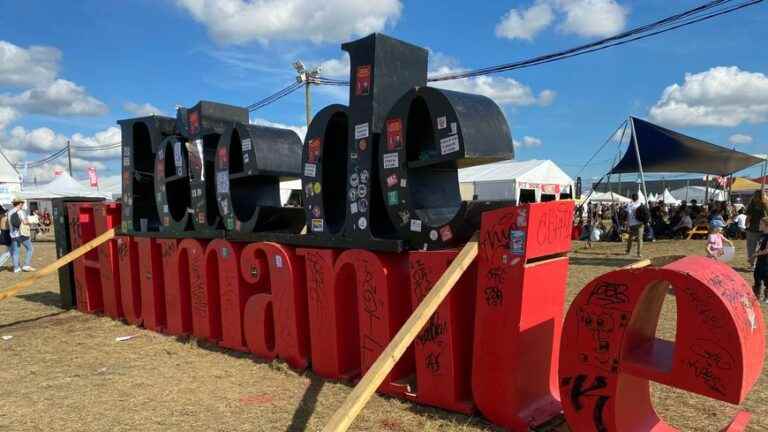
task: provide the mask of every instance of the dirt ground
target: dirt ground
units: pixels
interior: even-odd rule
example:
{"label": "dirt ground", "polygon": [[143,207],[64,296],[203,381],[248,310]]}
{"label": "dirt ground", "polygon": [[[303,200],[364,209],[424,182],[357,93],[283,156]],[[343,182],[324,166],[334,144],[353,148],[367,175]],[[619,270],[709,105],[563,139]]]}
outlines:
{"label": "dirt ground", "polygon": [[[106,318],[58,309],[58,282],[56,276],[49,276],[35,287],[13,299],[0,303],[0,335],[13,337],[0,343],[0,431],[176,431],[315,431],[322,427],[351,390],[349,384],[325,382],[308,373],[295,373],[279,362],[267,363],[254,360],[247,355],[228,351],[189,339],[179,339],[154,333]],[[457,415],[376,395],[351,427],[359,431],[479,431],[498,430],[480,418]],[[681,430],[711,431],[720,430],[736,411],[736,407],[665,387],[654,386],[655,405],[663,418]],[[585,284],[594,277],[629,262],[620,254],[622,246],[616,243],[598,243],[593,250],[584,250],[582,242],[575,242],[568,282],[568,303]],[[754,414],[749,431],[768,430],[768,375],[764,373],[743,407]],[[645,253],[647,257],[703,253],[703,241],[660,241],[646,246]],[[670,296],[666,303],[660,331],[662,337],[673,338],[675,325],[674,297]],[[53,243],[37,242],[34,265],[40,268],[54,259]],[[751,284],[751,274],[745,270],[744,242],[738,241],[739,254],[733,264]],[[23,276],[4,271],[0,273],[0,286],[7,286]],[[115,337],[132,335],[136,338],[118,342]]]}

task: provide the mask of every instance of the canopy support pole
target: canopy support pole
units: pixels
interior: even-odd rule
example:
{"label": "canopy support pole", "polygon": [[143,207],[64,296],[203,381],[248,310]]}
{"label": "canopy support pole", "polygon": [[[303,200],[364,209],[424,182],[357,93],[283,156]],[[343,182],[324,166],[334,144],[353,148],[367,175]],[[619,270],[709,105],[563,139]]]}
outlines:
{"label": "canopy support pole", "polygon": [[642,190],[645,197],[646,203],[647,205],[647,196],[648,198],[647,192],[643,169],[640,155],[638,143],[635,130],[634,123],[630,116],[629,122],[630,120],[632,136],[634,143],[634,147],[638,165],[639,171],[640,176],[642,184]]}
{"label": "canopy support pole", "polygon": [[767,156],[764,160],[763,166],[761,170],[762,175],[761,176],[761,192],[765,193],[765,178],[768,173],[768,158]]}

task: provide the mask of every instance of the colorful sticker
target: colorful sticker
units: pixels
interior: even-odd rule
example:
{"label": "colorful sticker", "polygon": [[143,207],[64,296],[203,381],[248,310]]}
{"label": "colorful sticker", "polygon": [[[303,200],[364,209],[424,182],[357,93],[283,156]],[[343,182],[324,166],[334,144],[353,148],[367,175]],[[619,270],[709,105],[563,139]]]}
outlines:
{"label": "colorful sticker", "polygon": [[407,183],[407,179],[404,178],[400,180],[400,185],[402,188],[406,188]]}
{"label": "colorful sticker", "polygon": [[350,205],[350,213],[352,214],[356,214],[358,211],[358,206],[357,202],[352,202]]}
{"label": "colorful sticker", "polygon": [[355,125],[354,131],[356,140],[359,139],[368,138],[369,134],[369,123],[364,123]]}
{"label": "colorful sticker", "polygon": [[368,183],[369,177],[369,175],[368,170],[364,169],[363,169],[360,174],[360,182],[363,183]]}
{"label": "colorful sticker", "polygon": [[315,218],[319,218],[321,214],[321,211],[319,206],[314,206],[312,209],[312,213]]}
{"label": "colorful sticker", "polygon": [[278,268],[283,268],[283,261],[282,256],[278,255],[275,255],[275,266]]}
{"label": "colorful sticker", "polygon": [[182,157],[181,142],[179,141],[175,141],[173,145],[174,161],[174,162],[177,167],[182,165],[183,161]]}
{"label": "colorful sticker", "polygon": [[197,134],[200,128],[200,122],[199,113],[196,111],[188,111],[188,115],[189,135],[193,135]]}
{"label": "colorful sticker", "polygon": [[358,144],[358,147],[361,152],[365,151],[366,150],[368,146],[368,142],[367,139],[361,139]]}
{"label": "colorful sticker", "polygon": [[388,119],[386,124],[387,142],[387,150],[392,151],[396,150],[401,148],[402,144],[402,122],[400,118],[395,118],[393,119]]}
{"label": "colorful sticker", "polygon": [[251,151],[252,147],[252,142],[250,138],[246,138],[241,141],[241,147],[243,152],[247,152]]}
{"label": "colorful sticker", "polygon": [[514,255],[523,255],[524,251],[525,237],[525,232],[521,230],[513,230],[509,232],[510,246],[510,253]]}
{"label": "colorful sticker", "polygon": [[527,216],[528,210],[525,208],[520,208],[516,220],[517,225],[519,228],[523,228],[527,226],[527,221],[528,217]]}
{"label": "colorful sticker", "polygon": [[447,225],[439,229],[439,231],[441,240],[445,242],[449,241],[453,238],[453,234],[451,229],[449,225]]}
{"label": "colorful sticker", "polygon": [[357,188],[355,187],[351,187],[353,188],[348,189],[348,199],[351,203],[351,201],[355,201],[357,198]]}
{"label": "colorful sticker", "polygon": [[311,224],[312,233],[313,232],[322,232],[324,229],[323,219],[312,219]]}
{"label": "colorful sticker", "polygon": [[399,164],[399,156],[397,152],[392,153],[387,153],[383,155],[383,165],[384,169],[398,168]]}
{"label": "colorful sticker", "polygon": [[304,176],[314,178],[316,175],[316,164],[310,163],[305,163],[304,168]]}
{"label": "colorful sticker", "polygon": [[457,123],[455,122],[451,122],[450,127],[451,132],[449,132],[453,135],[456,135],[457,133]]}
{"label": "colorful sticker", "polygon": [[393,206],[398,204],[399,202],[399,198],[397,189],[392,191],[389,191],[387,194],[388,205]]}
{"label": "colorful sticker", "polygon": [[361,217],[358,221],[358,225],[361,230],[364,230],[367,226],[367,220],[365,217]]}
{"label": "colorful sticker", "polygon": [[394,173],[389,176],[388,176],[386,180],[388,187],[392,187],[398,184],[398,178],[397,174]]}
{"label": "colorful sticker", "polygon": [[354,159],[353,160],[357,159],[358,155],[357,152],[351,152],[350,155],[350,159]]}
{"label": "colorful sticker", "polygon": [[353,187],[357,187],[359,183],[359,177],[357,173],[352,173],[350,177],[350,185]]}
{"label": "colorful sticker", "polygon": [[355,88],[355,92],[356,96],[365,96],[370,94],[371,74],[371,65],[365,65],[363,66],[358,66],[356,72]]}
{"label": "colorful sticker", "polygon": [[360,198],[364,198],[367,194],[368,190],[367,185],[364,184],[360,184],[357,189],[357,194]]}
{"label": "colorful sticker", "polygon": [[223,146],[218,149],[218,161],[222,166],[227,165],[228,165],[228,152],[226,147]]}
{"label": "colorful sticker", "polygon": [[437,118],[437,129],[440,130],[445,129],[447,126],[447,121],[446,116],[442,116]]}
{"label": "colorful sticker", "polygon": [[422,226],[422,221],[418,219],[411,219],[410,222],[410,230],[414,232],[421,232]]}
{"label": "colorful sticker", "polygon": [[315,182],[313,188],[314,192],[318,194],[321,192],[321,185],[319,182]]}
{"label": "colorful sticker", "polygon": [[228,171],[218,171],[216,175],[216,189],[218,193],[229,193],[229,184]]}
{"label": "colorful sticker", "polygon": [[438,238],[438,232],[435,230],[431,230],[429,234],[429,238],[433,241],[436,241]]}
{"label": "colorful sticker", "polygon": [[364,213],[367,211],[368,207],[368,203],[367,199],[363,198],[364,199],[360,199],[358,204],[359,210],[359,211]]}
{"label": "colorful sticker", "polygon": [[320,151],[321,145],[321,140],[318,138],[314,138],[309,140],[308,147],[308,154],[307,158],[308,162],[312,163],[316,163],[319,158]]}
{"label": "colorful sticker", "polygon": [[440,140],[441,152],[442,155],[458,151],[460,147],[459,140],[457,135],[452,135],[448,137]]}

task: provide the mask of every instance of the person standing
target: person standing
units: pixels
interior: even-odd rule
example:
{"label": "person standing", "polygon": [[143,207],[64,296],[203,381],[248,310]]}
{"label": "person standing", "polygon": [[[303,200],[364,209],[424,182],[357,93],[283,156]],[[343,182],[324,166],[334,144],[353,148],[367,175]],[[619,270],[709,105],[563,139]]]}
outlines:
{"label": "person standing", "polygon": [[[7,212],[10,227],[11,247],[11,256],[15,274],[22,271],[29,272],[35,271],[31,264],[33,253],[33,247],[30,238],[31,232],[27,219],[27,215],[23,207],[24,201],[18,198],[13,198],[12,201],[13,208]],[[24,265],[20,268],[20,252],[22,244],[26,250]]]}
{"label": "person standing", "polygon": [[626,254],[629,255],[631,251],[633,240],[637,243],[637,257],[641,257],[644,231],[644,224],[648,222],[649,216],[649,212],[646,206],[642,204],[639,200],[638,194],[635,193],[631,195],[632,201],[626,205],[627,221],[629,232],[629,236],[627,241]]}
{"label": "person standing", "polygon": [[6,246],[6,251],[0,254],[0,267],[3,267],[7,261],[11,256],[11,245],[12,241],[10,237],[10,228],[8,219],[7,212],[4,207],[0,204],[0,244]]}
{"label": "person standing", "polygon": [[758,300],[762,299],[768,303],[768,292],[765,291],[768,286],[768,217],[765,217],[758,222],[761,235],[758,240],[758,245],[754,254],[755,259],[754,276],[754,293]]}
{"label": "person standing", "polygon": [[768,215],[768,204],[766,201],[764,193],[760,190],[756,190],[753,195],[747,207],[746,211],[747,219],[746,223],[747,227],[746,232],[746,245],[749,264],[754,269],[757,244],[761,236],[760,227],[761,220]]}

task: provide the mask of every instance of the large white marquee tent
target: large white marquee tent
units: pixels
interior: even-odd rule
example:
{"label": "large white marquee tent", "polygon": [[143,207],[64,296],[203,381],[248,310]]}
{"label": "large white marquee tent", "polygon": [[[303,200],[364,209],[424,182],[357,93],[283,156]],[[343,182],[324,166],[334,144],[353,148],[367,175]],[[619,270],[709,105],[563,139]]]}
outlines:
{"label": "large white marquee tent", "polygon": [[559,199],[561,194],[572,194],[574,182],[566,173],[550,160],[539,160],[519,161],[510,160],[460,169],[459,176],[462,199],[471,201],[475,195],[477,200],[513,200],[520,202],[521,191],[530,191],[534,193],[536,201],[542,201],[542,195],[550,195],[550,198]]}

